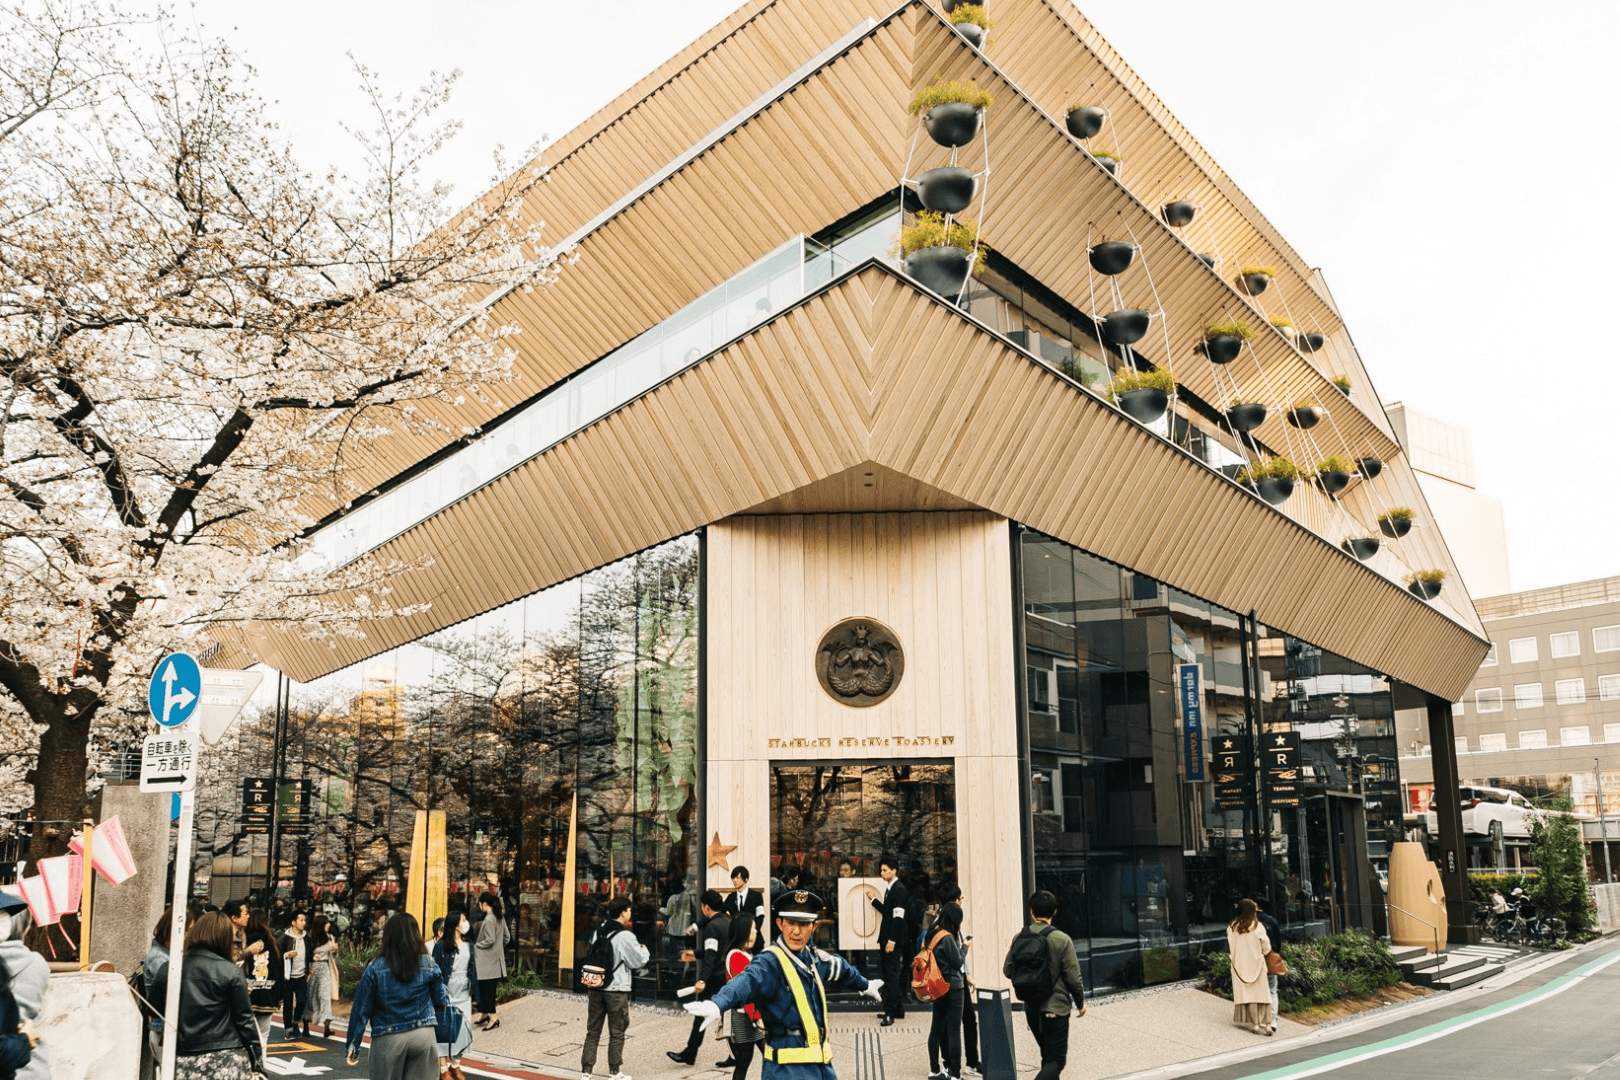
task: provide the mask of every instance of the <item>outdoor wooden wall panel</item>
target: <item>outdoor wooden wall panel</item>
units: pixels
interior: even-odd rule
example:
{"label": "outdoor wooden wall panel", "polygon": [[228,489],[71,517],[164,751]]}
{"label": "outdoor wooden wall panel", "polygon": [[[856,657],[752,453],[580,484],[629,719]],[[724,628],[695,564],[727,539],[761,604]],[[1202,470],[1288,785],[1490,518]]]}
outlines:
{"label": "outdoor wooden wall panel", "polygon": [[[304,679],[339,667],[695,528],[871,461],[967,502],[985,507],[1235,610],[1257,609],[1262,621],[1447,697],[1467,684],[1485,648],[1464,624],[1474,613],[1436,611],[1260,502],[883,268],[872,267],[784,314],[766,326],[383,548],[383,557],[433,557],[434,566],[402,577],[398,602],[432,597],[432,613],[382,625],[370,641],[306,647],[290,634],[272,634],[279,664]],[[742,392],[761,423],[746,428],[718,422],[716,402]],[[877,404],[868,415],[851,406],[849,386],[868,386]]]}

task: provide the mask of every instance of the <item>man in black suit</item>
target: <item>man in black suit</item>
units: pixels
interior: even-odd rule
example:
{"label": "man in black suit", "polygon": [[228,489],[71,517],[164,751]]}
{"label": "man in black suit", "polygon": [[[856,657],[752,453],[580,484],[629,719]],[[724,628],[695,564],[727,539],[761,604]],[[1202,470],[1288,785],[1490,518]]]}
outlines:
{"label": "man in black suit", "polygon": [[[703,1001],[717,993],[727,981],[725,962],[726,943],[729,937],[730,922],[724,912],[725,902],[717,890],[709,889],[702,893],[700,900],[702,918],[698,921],[694,952],[698,961],[693,1001]],[[702,1043],[702,1018],[694,1018],[687,1045],[682,1051],[667,1051],[666,1055],[673,1061],[688,1066],[693,1066]]]}
{"label": "man in black suit", "polygon": [[763,938],[763,898],[748,888],[750,875],[747,867],[739,865],[730,872],[735,891],[725,900],[725,913],[732,922],[741,915],[754,921]]}
{"label": "man in black suit", "polygon": [[880,1026],[888,1026],[905,1015],[905,993],[910,983],[909,969],[916,933],[915,927],[921,912],[916,910],[916,901],[897,877],[897,863],[894,856],[886,854],[880,860],[880,875],[888,886],[884,897],[871,899],[872,906],[882,917],[877,946],[882,950],[881,962],[883,981],[883,1017]]}

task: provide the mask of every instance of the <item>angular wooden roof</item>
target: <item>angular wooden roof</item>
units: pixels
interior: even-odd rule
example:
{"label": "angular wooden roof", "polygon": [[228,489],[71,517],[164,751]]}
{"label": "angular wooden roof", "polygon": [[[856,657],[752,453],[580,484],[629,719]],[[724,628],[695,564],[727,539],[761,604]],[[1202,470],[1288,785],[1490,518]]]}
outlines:
{"label": "angular wooden roof", "polygon": [[311,679],[719,519],[747,512],[854,509],[883,483],[890,502],[991,510],[1186,590],[1449,699],[1466,687],[1487,648],[1466,598],[1425,603],[1297,523],[883,264],[873,262],[832,283],[740,338],[380,548],[379,556],[428,565],[396,579],[393,603],[432,602],[430,611],[374,625],[365,640],[318,647],[289,632],[256,627],[247,640],[256,656],[302,680]]}

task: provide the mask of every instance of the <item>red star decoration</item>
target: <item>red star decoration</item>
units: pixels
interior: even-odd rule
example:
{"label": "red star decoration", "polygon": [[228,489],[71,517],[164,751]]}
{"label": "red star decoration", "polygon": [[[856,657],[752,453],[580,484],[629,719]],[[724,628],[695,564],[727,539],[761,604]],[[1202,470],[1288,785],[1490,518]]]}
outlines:
{"label": "red star decoration", "polygon": [[718,831],[716,831],[708,848],[708,856],[707,867],[713,867],[717,866],[723,869],[729,869],[727,856],[736,850],[736,845],[722,845]]}

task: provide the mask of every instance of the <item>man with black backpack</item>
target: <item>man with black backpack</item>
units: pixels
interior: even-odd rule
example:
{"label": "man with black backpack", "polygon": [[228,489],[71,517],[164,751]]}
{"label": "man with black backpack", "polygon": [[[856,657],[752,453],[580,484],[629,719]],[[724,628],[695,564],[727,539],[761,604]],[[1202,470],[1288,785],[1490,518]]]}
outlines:
{"label": "man with black backpack", "polygon": [[605,904],[603,922],[592,935],[581,970],[581,980],[589,990],[587,1028],[582,1048],[581,1080],[591,1080],[605,1018],[609,1032],[608,1063],[612,1080],[631,1080],[622,1070],[625,1035],[629,1020],[628,1006],[632,971],[645,965],[650,957],[649,950],[638,941],[631,929],[632,907],[628,898],[616,897]]}
{"label": "man with black backpack", "polygon": [[1071,937],[1051,925],[1058,908],[1057,900],[1049,891],[1037,890],[1027,902],[1032,923],[1014,938],[1004,963],[1004,974],[1011,982],[1015,996],[1023,1003],[1027,1022],[1040,1050],[1041,1066],[1034,1080],[1057,1080],[1067,1062],[1070,1015],[1085,1015],[1084,992],[1080,969]]}

